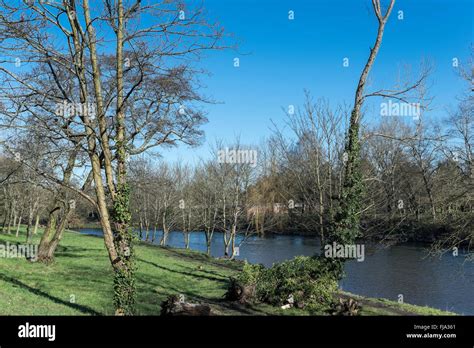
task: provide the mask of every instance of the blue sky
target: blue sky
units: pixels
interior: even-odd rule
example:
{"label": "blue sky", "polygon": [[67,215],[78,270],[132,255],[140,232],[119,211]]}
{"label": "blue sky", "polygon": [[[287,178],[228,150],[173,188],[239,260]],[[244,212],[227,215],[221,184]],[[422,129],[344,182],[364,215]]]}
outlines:
{"label": "blue sky", "polygon": [[[204,93],[221,103],[213,105],[205,105],[210,122],[203,127],[207,138],[203,146],[193,149],[183,146],[161,152],[167,160],[181,160],[193,162],[199,157],[207,157],[209,143],[213,143],[216,138],[231,139],[238,135],[243,143],[256,144],[271,133],[271,120],[282,126],[285,116],[282,109],[291,104],[297,106],[303,103],[303,89],[308,89],[314,98],[325,97],[335,106],[341,102],[352,103],[355,88],[376,33],[377,23],[369,0],[224,0],[208,0],[204,3],[211,18],[219,21],[226,30],[234,35],[240,43],[237,51],[231,50],[208,53],[199,64],[211,74],[201,79],[206,86]],[[469,55],[473,31],[473,0],[397,0],[394,10],[386,28],[383,44],[371,74],[371,89],[392,87],[401,65],[407,64],[417,69],[422,59],[429,59],[435,68],[430,78],[431,86],[430,95],[434,97],[433,110],[428,117],[442,117],[447,107],[456,105],[456,98],[466,89],[452,65],[452,58],[458,58],[461,64],[466,63]],[[240,60],[240,68],[234,68],[233,61],[237,56]],[[343,68],[342,61],[345,57],[349,58],[349,67]],[[287,13],[294,10],[295,20],[289,20]],[[369,122],[373,108],[369,106],[367,115]],[[403,11],[403,20],[398,19],[399,11]]]}

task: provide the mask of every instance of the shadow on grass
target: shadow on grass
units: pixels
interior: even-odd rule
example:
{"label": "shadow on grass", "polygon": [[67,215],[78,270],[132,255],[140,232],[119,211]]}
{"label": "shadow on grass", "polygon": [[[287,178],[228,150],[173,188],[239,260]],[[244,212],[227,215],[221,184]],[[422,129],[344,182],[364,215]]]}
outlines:
{"label": "shadow on grass", "polygon": [[[244,305],[226,300],[224,297],[206,297],[199,294],[195,291],[176,287],[169,283],[165,285],[155,277],[147,277],[137,276],[138,283],[142,284],[141,288],[142,296],[146,293],[152,294],[157,291],[153,289],[157,287],[162,289],[161,295],[165,297],[171,295],[182,294],[192,301],[190,302],[196,301],[213,305],[218,309],[228,314],[233,314],[230,312],[239,313],[245,315],[270,315],[266,311],[249,304]],[[151,262],[145,261],[143,262],[148,263],[161,269],[186,275],[193,276],[199,276],[195,274],[191,273],[175,271],[166,267],[156,265]],[[222,289],[225,289],[229,279],[210,279],[214,281],[217,280],[222,283]],[[208,279],[209,277],[200,276]]]}
{"label": "shadow on grass", "polygon": [[[174,248],[166,246],[165,247],[161,246],[150,246],[153,247],[157,247],[162,249],[166,251],[171,254],[177,255],[181,258],[185,258],[193,261],[197,261],[205,263],[213,266],[231,270],[240,270],[242,266],[239,261],[236,260],[232,261],[236,264],[227,264],[215,262],[211,262],[217,260],[210,257],[203,253],[197,252],[189,253],[181,252],[179,249],[175,250]],[[221,259],[223,260],[231,262],[229,260]],[[186,250],[185,248],[181,250]]]}
{"label": "shadow on grass", "polygon": [[145,263],[153,266],[160,269],[171,272],[181,274],[187,276],[195,277],[219,282],[227,283],[227,280],[210,276],[188,272],[179,271],[174,269],[169,268],[161,265],[159,265],[153,262],[138,258],[137,257],[137,261]]}
{"label": "shadow on grass", "polygon": [[61,304],[77,310],[83,313],[95,315],[100,315],[102,314],[96,311],[91,308],[77,304],[68,302],[53,296],[46,293],[41,290],[31,287],[18,280],[11,277],[5,276],[7,275],[0,274],[0,280],[7,282],[29,291],[34,294],[43,297],[52,301],[58,304]]}
{"label": "shadow on grass", "polygon": [[[163,284],[150,281],[150,278],[145,279],[141,277],[137,277],[140,283],[148,285],[147,287],[143,287],[142,290],[153,294],[153,288],[158,287],[165,291],[161,294],[166,297],[170,295],[181,294],[183,295],[192,302],[198,301],[197,302],[210,304],[220,311],[226,312],[228,314],[233,314],[228,312],[231,311],[246,315],[268,315],[268,313],[250,305],[242,305],[228,301],[223,298],[211,298],[202,296],[193,291],[176,288],[170,284],[163,286]],[[159,303],[157,303],[156,312],[160,312],[161,308]]]}
{"label": "shadow on grass", "polygon": [[58,245],[57,250],[56,248],[56,253],[65,252],[93,252],[97,251],[101,252],[105,249],[97,248],[87,248],[72,246],[66,246]]}

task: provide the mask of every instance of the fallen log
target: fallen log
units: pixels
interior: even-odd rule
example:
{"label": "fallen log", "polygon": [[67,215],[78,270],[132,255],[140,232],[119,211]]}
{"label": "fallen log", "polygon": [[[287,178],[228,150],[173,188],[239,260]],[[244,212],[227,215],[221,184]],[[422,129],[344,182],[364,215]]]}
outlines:
{"label": "fallen log", "polygon": [[161,307],[161,316],[208,316],[213,315],[211,308],[209,304],[205,304],[195,303],[186,302],[183,295],[171,295],[166,300],[162,302]]}

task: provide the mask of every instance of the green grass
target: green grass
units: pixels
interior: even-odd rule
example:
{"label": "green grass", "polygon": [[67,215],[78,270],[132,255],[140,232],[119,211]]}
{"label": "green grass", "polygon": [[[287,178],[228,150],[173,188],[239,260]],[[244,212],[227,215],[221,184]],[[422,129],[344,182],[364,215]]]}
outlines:
{"label": "green grass", "polygon": [[340,291],[337,297],[347,298],[351,297],[359,302],[362,307],[362,315],[457,315],[454,313],[430,307],[413,305],[404,303],[400,303],[383,298],[372,298],[356,295],[348,292]]}
{"label": "green grass", "polygon": [[[0,315],[113,315],[112,294],[112,271],[102,238],[83,235],[73,232],[66,232],[56,253],[56,261],[50,265],[35,263],[19,258],[0,258]],[[217,314],[226,315],[298,315],[319,314],[296,309],[285,310],[267,305],[243,306],[233,304],[223,300],[229,276],[236,274],[242,266],[241,262],[210,258],[199,252],[179,249],[165,248],[141,243],[136,247],[137,263],[137,301],[136,312],[140,315],[158,315],[160,311],[160,303],[172,294],[183,294],[191,302],[208,302]],[[341,297],[351,296],[362,303],[361,315],[445,315],[450,313],[431,308],[403,304],[383,299],[372,299],[341,292],[334,296]],[[13,235],[0,234],[0,244],[8,243],[25,243],[25,234],[23,229],[18,238]],[[38,244],[40,235],[35,235],[33,241]]]}

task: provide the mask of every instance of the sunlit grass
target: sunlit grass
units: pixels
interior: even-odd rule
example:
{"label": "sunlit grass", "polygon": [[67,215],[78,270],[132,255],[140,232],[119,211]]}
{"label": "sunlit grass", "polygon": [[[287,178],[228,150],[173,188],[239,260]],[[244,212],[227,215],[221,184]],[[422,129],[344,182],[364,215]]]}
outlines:
{"label": "sunlit grass", "polygon": [[[12,259],[0,258],[0,315],[113,315],[112,292],[112,271],[102,238],[83,235],[73,232],[66,232],[56,254],[56,261],[50,265],[30,262],[21,258]],[[310,313],[304,310],[292,309],[285,310],[263,304],[249,307],[237,306],[223,300],[229,277],[236,274],[242,265],[241,262],[210,258],[196,251],[166,248],[141,243],[136,247],[137,263],[137,300],[136,313],[140,315],[159,315],[161,302],[172,294],[182,294],[192,302],[208,302],[217,314],[228,315],[300,315],[314,314],[327,315],[324,311],[317,313]],[[363,302],[361,315],[398,315],[403,314],[436,315],[449,313],[432,308],[401,304],[383,299],[370,299],[352,295]],[[0,234],[0,243],[25,243],[25,233],[23,229],[17,239],[14,235]],[[40,234],[33,237],[33,243],[39,243]]]}

